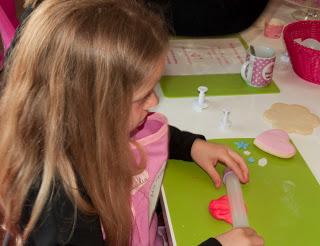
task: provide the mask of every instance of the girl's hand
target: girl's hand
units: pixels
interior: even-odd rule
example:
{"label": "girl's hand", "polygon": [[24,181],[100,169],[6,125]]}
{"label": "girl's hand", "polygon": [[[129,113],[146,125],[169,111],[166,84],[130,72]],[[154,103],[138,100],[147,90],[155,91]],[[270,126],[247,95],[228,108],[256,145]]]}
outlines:
{"label": "girl's hand", "polygon": [[231,230],[216,237],[217,240],[224,246],[233,246],[235,245],[240,246],[262,246],[264,245],[264,241],[253,229],[249,228],[236,228]]}
{"label": "girl's hand", "polygon": [[221,187],[221,178],[217,171],[216,171],[215,167],[219,161],[224,163],[228,167],[234,171],[239,178],[242,183],[248,183],[249,179],[248,169],[246,164],[242,157],[237,153],[232,150],[228,147],[224,145],[213,143],[208,142],[201,139],[196,139],[193,144],[191,150],[191,156],[196,163],[203,169],[204,169],[213,180],[216,187]]}

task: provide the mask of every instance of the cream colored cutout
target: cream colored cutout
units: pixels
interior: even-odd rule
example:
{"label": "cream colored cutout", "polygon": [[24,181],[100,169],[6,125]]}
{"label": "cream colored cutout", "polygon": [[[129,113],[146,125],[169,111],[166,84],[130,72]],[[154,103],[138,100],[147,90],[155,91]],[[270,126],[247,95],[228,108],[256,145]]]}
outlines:
{"label": "cream colored cutout", "polygon": [[248,156],[252,153],[251,152],[247,150],[246,150],[242,152],[244,153],[244,154]]}
{"label": "cream colored cutout", "polygon": [[312,113],[304,106],[295,104],[276,103],[271,106],[271,108],[267,110],[264,114],[265,119],[272,123],[272,128],[280,129],[284,130],[289,133],[297,133],[305,135],[312,134],[314,128],[318,127],[320,124],[320,118],[316,115]]}
{"label": "cream colored cutout", "polygon": [[265,158],[262,158],[258,160],[258,165],[262,167],[266,166],[268,162],[269,161]]}

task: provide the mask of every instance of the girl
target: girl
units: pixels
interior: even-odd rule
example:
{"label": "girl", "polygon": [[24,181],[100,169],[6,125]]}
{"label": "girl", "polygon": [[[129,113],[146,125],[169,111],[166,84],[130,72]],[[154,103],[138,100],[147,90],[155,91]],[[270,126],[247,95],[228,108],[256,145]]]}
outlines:
{"label": "girl", "polygon": [[[216,185],[220,186],[221,180],[214,167],[219,159],[236,172],[242,182],[248,182],[248,170],[241,157],[226,147],[208,143],[202,137],[167,126],[165,118],[159,114],[149,114],[148,110],[159,102],[153,90],[163,71],[168,43],[168,37],[163,24],[159,18],[133,1],[115,0],[46,0],[36,8],[22,29],[20,38],[7,63],[5,76],[6,84],[0,100],[0,160],[1,165],[0,180],[0,209],[3,227],[17,244],[36,245],[154,245],[163,243],[156,233],[156,216],[154,209],[167,156],[196,161],[213,179]],[[262,245],[262,240],[252,229],[244,228],[231,231],[210,240],[206,244],[216,245],[233,243],[253,245]],[[168,154],[167,142],[171,148]]]}

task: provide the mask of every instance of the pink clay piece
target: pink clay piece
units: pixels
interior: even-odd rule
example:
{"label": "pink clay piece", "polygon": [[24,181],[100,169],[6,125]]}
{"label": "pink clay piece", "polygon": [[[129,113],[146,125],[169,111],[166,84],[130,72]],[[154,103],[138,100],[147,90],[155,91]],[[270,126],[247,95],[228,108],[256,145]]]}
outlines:
{"label": "pink clay piece", "polygon": [[226,222],[230,224],[232,224],[232,218],[231,211],[227,195],[224,195],[219,198],[215,200],[212,200],[209,205],[209,211],[212,216],[216,219],[220,220],[224,220]]}

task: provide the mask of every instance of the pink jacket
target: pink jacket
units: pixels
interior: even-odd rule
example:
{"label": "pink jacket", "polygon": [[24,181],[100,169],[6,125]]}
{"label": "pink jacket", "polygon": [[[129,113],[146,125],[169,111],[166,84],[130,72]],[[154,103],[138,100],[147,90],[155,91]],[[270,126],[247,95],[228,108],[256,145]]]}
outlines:
{"label": "pink jacket", "polygon": [[[155,208],[158,200],[164,172],[168,156],[168,126],[166,118],[163,115],[156,113],[149,115],[141,130],[134,135],[133,138],[143,148],[147,161],[144,171],[134,177],[132,196],[133,228],[132,241],[132,246],[157,245],[163,245],[162,239],[157,234],[157,215],[155,212]],[[140,154],[136,147],[132,144],[132,149],[138,161],[140,158]]]}

